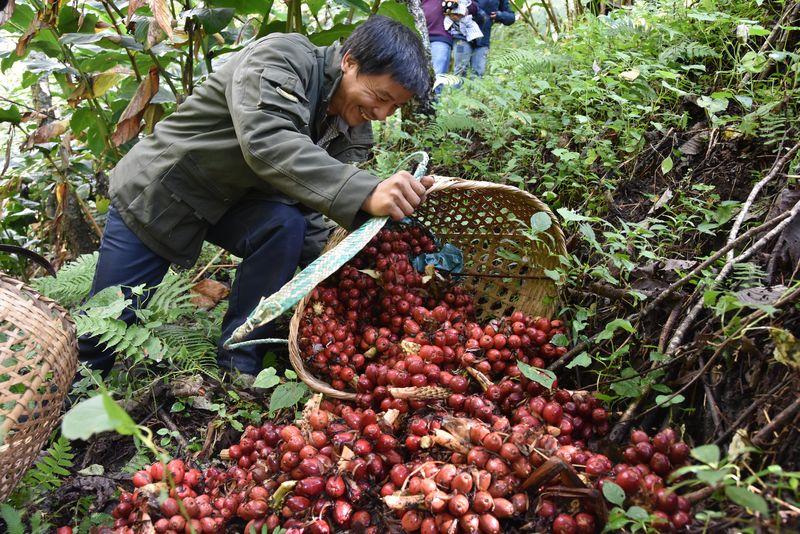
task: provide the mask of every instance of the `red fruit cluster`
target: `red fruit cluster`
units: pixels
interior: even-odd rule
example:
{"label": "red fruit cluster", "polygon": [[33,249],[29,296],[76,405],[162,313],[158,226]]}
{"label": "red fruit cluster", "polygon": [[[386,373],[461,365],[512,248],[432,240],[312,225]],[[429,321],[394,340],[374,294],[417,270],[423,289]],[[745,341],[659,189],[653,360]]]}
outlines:
{"label": "red fruit cluster", "polygon": [[[289,534],[323,534],[347,530],[372,534],[382,531],[433,534],[496,534],[524,518],[556,533],[591,533],[603,528],[595,508],[572,498],[538,494],[556,482],[528,492],[522,490],[523,483],[550,457],[562,458],[599,487],[611,479],[626,491],[630,501],[648,509],[664,521],[658,528],[680,528],[689,522],[688,501],[664,488],[664,478],[688,459],[688,447],[668,429],[651,438],[638,430],[623,455],[626,463],[614,465],[608,457],[589,450],[589,439],[608,433],[608,411],[588,392],[560,389],[556,380],[548,389],[535,373],[567,350],[552,338],[567,331],[563,322],[516,312],[481,325],[475,320],[473,299],[448,274],[416,272],[408,255],[435,251],[434,241],[418,226],[384,229],[363,251],[312,293],[300,326],[299,345],[309,367],[339,390],[356,390],[356,403],[323,401],[306,409],[299,421],[282,424],[273,421],[246,428],[240,440],[226,451],[227,468],[187,469],[179,459],[134,474],[135,491],[123,494],[114,512],[116,532],[131,532],[150,520],[157,533],[218,532],[244,524],[246,532],[282,527]],[[162,502],[153,499],[152,486],[168,490],[169,498]]]}
{"label": "red fruit cluster", "polygon": [[[138,471],[132,477],[134,492],[121,491],[119,503],[112,512],[114,519],[114,532],[126,534],[137,532],[144,528],[146,523],[150,523],[157,533],[190,532],[209,534],[220,532],[226,518],[222,513],[221,508],[213,505],[211,496],[205,492],[208,485],[203,472],[195,468],[187,468],[183,460],[175,459],[165,464],[157,461],[146,469]],[[163,490],[169,496],[159,503],[157,499]]]}
{"label": "red fruit cluster", "polygon": [[597,487],[601,488],[606,481],[612,481],[622,488],[631,504],[636,504],[648,510],[661,519],[655,526],[659,531],[668,532],[683,529],[691,522],[690,511],[691,505],[685,498],[666,487],[666,480],[673,471],[688,462],[690,449],[686,443],[678,440],[674,429],[666,428],[651,438],[646,432],[639,430],[632,431],[630,444],[623,452],[624,461],[613,465],[605,455],[591,453],[587,456],[572,456],[572,462],[578,464],[583,464],[587,476],[594,480]]}

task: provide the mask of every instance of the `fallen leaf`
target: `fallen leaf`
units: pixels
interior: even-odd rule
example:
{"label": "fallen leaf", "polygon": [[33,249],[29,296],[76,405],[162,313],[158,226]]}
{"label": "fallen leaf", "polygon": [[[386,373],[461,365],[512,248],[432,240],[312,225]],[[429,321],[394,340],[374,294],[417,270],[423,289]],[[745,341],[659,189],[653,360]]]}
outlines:
{"label": "fallen leaf", "polygon": [[191,291],[194,295],[190,301],[202,309],[209,310],[215,306],[224,298],[229,294],[229,289],[226,285],[211,279],[203,279],[192,287]]}
{"label": "fallen leaf", "polygon": [[708,132],[704,130],[694,135],[685,142],[678,148],[680,152],[685,155],[696,155],[702,152],[708,139]]}
{"label": "fallen leaf", "polygon": [[157,92],[159,84],[159,73],[157,67],[152,67],[147,75],[142,81],[138,87],[134,95],[123,112],[111,137],[111,142],[114,146],[118,146],[136,137],[141,129],[141,123],[150,101]]}
{"label": "fallen leaf", "polygon": [[633,69],[621,72],[619,76],[623,79],[631,82],[637,79],[640,75],[640,70],[635,68]]}

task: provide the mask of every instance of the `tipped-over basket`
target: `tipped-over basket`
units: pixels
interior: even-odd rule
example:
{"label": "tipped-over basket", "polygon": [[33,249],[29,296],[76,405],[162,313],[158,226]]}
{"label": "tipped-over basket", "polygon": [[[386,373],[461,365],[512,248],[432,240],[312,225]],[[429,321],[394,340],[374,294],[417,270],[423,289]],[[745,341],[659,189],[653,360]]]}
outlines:
{"label": "tipped-over basket", "polygon": [[[464,256],[463,283],[475,297],[476,313],[480,320],[497,317],[516,309],[530,315],[553,315],[557,301],[557,288],[553,280],[545,275],[545,270],[554,269],[559,265],[558,256],[566,253],[564,236],[549,208],[534,196],[513,186],[445,177],[435,177],[435,183],[429,190],[426,200],[414,214],[415,218],[429,229],[442,244],[450,243],[460,248]],[[309,297],[305,297],[298,304],[290,323],[289,342],[290,360],[299,377],[312,389],[334,398],[355,400],[355,393],[337,390],[314,376],[305,368],[298,343],[298,331]],[[534,241],[524,233],[530,233],[531,217],[540,212],[546,213],[552,222],[549,228]],[[324,251],[337,245],[347,234],[341,227],[333,234]]]}
{"label": "tipped-over basket", "polygon": [[13,278],[0,274],[0,500],[5,500],[27,469],[34,461],[60,418],[63,400],[69,389],[77,368],[77,342],[74,324],[62,307]]}

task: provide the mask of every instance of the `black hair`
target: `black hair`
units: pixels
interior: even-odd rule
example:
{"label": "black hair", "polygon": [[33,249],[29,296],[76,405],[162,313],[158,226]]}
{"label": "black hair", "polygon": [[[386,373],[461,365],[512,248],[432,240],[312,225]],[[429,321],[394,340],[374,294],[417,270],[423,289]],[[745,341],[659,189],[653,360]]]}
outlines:
{"label": "black hair", "polygon": [[354,30],[344,43],[342,53],[349,52],[358,65],[359,73],[371,75],[390,74],[395,81],[424,100],[427,96],[431,85],[429,66],[421,39],[417,32],[386,16],[372,15]]}

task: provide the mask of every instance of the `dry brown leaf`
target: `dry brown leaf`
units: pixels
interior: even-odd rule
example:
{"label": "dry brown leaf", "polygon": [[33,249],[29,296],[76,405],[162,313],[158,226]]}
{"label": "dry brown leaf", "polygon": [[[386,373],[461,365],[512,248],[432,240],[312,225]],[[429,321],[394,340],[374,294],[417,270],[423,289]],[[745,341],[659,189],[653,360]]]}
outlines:
{"label": "dry brown leaf", "polygon": [[145,46],[146,49],[149,49],[165,39],[166,35],[162,29],[155,21],[152,17],[148,17],[149,22],[148,27]]}
{"label": "dry brown leaf", "polygon": [[159,73],[157,67],[152,67],[149,71],[147,76],[141,81],[133,97],[123,112],[111,137],[111,143],[115,146],[119,146],[137,136],[141,129],[141,123],[146,109],[150,101],[157,92],[159,83]]}
{"label": "dry brown leaf", "polygon": [[148,4],[146,0],[130,0],[127,13],[126,20],[126,27],[130,27],[132,16],[134,15],[135,11],[144,6]]}
{"label": "dry brown leaf", "polygon": [[191,291],[194,295],[191,300],[192,303],[203,309],[207,310],[212,308],[218,304],[220,300],[226,297],[229,293],[229,288],[225,285],[212,279],[203,279],[192,287]]}
{"label": "dry brown leaf", "polygon": [[15,0],[8,0],[8,1],[5,7],[0,13],[0,27],[11,18],[13,14],[15,6]]}
{"label": "dry brown leaf", "polygon": [[40,19],[37,17],[31,21],[28,28],[17,43],[15,53],[20,57],[24,55],[30,41],[44,25]]}
{"label": "dry brown leaf", "polygon": [[171,39],[173,35],[173,27],[172,29],[173,18],[167,5],[166,0],[148,0],[152,12],[158,24]]}
{"label": "dry brown leaf", "polygon": [[59,121],[52,121],[40,126],[29,137],[24,145],[25,149],[29,149],[37,144],[44,143],[53,138],[61,135],[66,132],[69,126],[69,120],[61,120]]}

